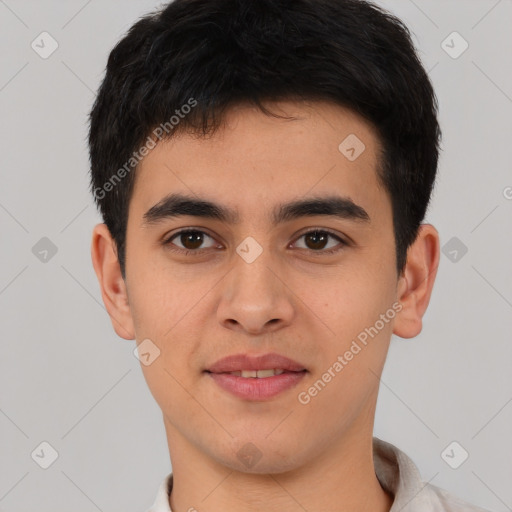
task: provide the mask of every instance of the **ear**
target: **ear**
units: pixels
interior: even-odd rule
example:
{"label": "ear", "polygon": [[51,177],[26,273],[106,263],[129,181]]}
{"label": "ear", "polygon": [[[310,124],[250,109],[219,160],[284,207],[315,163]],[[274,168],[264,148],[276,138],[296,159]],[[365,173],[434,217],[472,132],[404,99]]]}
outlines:
{"label": "ear", "polygon": [[440,248],[439,235],[436,229],[430,224],[421,224],[416,241],[408,248],[406,265],[399,279],[397,290],[397,297],[403,307],[395,320],[393,333],[402,338],[412,338],[418,335],[422,329],[422,318],[428,306],[438,268],[440,256]]}
{"label": "ear", "polygon": [[112,325],[116,333],[121,337],[128,340],[135,339],[133,322],[129,305],[126,285],[121,273],[120,266],[118,259],[116,245],[111,236],[110,232],[105,224],[99,224],[94,227],[93,232],[91,248],[91,255],[94,269],[98,279],[104,304],[111,319]]}

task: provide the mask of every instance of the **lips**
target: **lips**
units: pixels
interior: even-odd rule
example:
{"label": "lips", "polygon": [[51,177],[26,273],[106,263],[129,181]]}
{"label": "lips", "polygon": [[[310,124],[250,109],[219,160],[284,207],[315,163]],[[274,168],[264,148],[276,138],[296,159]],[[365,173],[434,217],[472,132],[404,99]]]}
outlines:
{"label": "lips", "polygon": [[258,356],[250,356],[246,354],[238,354],[226,357],[219,360],[205,370],[210,373],[224,373],[248,371],[281,370],[288,372],[300,372],[305,370],[304,366],[297,362],[281,355],[274,353],[270,353]]}
{"label": "lips", "polygon": [[251,356],[244,354],[229,356],[218,361],[204,371],[219,387],[240,399],[251,401],[263,401],[268,400],[296,386],[305,377],[307,370],[299,363],[276,353],[271,353],[259,356]]}

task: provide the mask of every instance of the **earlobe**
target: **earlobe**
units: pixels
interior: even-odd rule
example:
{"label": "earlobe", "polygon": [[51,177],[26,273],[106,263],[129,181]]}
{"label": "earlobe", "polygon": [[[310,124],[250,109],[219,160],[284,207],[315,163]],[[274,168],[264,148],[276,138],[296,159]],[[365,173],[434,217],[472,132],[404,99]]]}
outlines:
{"label": "earlobe", "polygon": [[111,236],[110,232],[105,224],[99,224],[94,227],[93,231],[91,247],[91,256],[95,272],[98,279],[104,304],[111,319],[112,325],[116,333],[121,337],[128,340],[135,339],[133,322],[128,301],[126,285],[122,276],[115,246],[115,243]]}
{"label": "earlobe", "polygon": [[413,244],[409,247],[406,266],[403,273],[398,282],[397,297],[402,306],[400,314],[396,316],[393,333],[402,338],[411,338],[416,336],[422,331],[422,318],[428,307],[439,263],[440,253],[439,233],[431,224],[422,224],[419,229],[418,235]]}

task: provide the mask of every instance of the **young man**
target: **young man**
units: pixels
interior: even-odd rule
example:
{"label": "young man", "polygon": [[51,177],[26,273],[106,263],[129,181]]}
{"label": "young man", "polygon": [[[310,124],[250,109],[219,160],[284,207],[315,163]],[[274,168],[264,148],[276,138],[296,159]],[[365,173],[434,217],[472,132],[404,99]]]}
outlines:
{"label": "young man", "polygon": [[373,4],[357,0],[178,0],[137,22],[111,52],[105,78],[92,111],[90,128],[91,188],[105,221],[93,228],[92,257],[104,301],[117,335],[137,341],[145,379],[163,414],[173,472],[163,481],[152,511],[266,512],[431,511],[479,510],[423,482],[413,462],[397,448],[372,436],[380,378],[392,334],[409,339],[420,333],[439,264],[439,236],[433,225],[422,224],[436,176],[440,135],[434,91],[414,49],[406,26]]}

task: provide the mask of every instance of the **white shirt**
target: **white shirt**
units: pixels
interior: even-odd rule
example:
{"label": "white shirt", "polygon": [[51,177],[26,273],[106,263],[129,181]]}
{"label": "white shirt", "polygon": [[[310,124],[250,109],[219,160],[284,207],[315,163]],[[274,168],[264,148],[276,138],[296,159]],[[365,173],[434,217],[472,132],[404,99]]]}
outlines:
{"label": "white shirt", "polygon": [[[374,463],[376,475],[382,487],[395,498],[389,512],[490,512],[484,509],[471,505],[453,496],[443,489],[423,482],[418,469],[410,458],[403,452],[389,443],[373,437],[373,443]],[[153,506],[146,512],[172,512],[169,503],[169,494],[172,487],[172,472],[161,483]]]}

